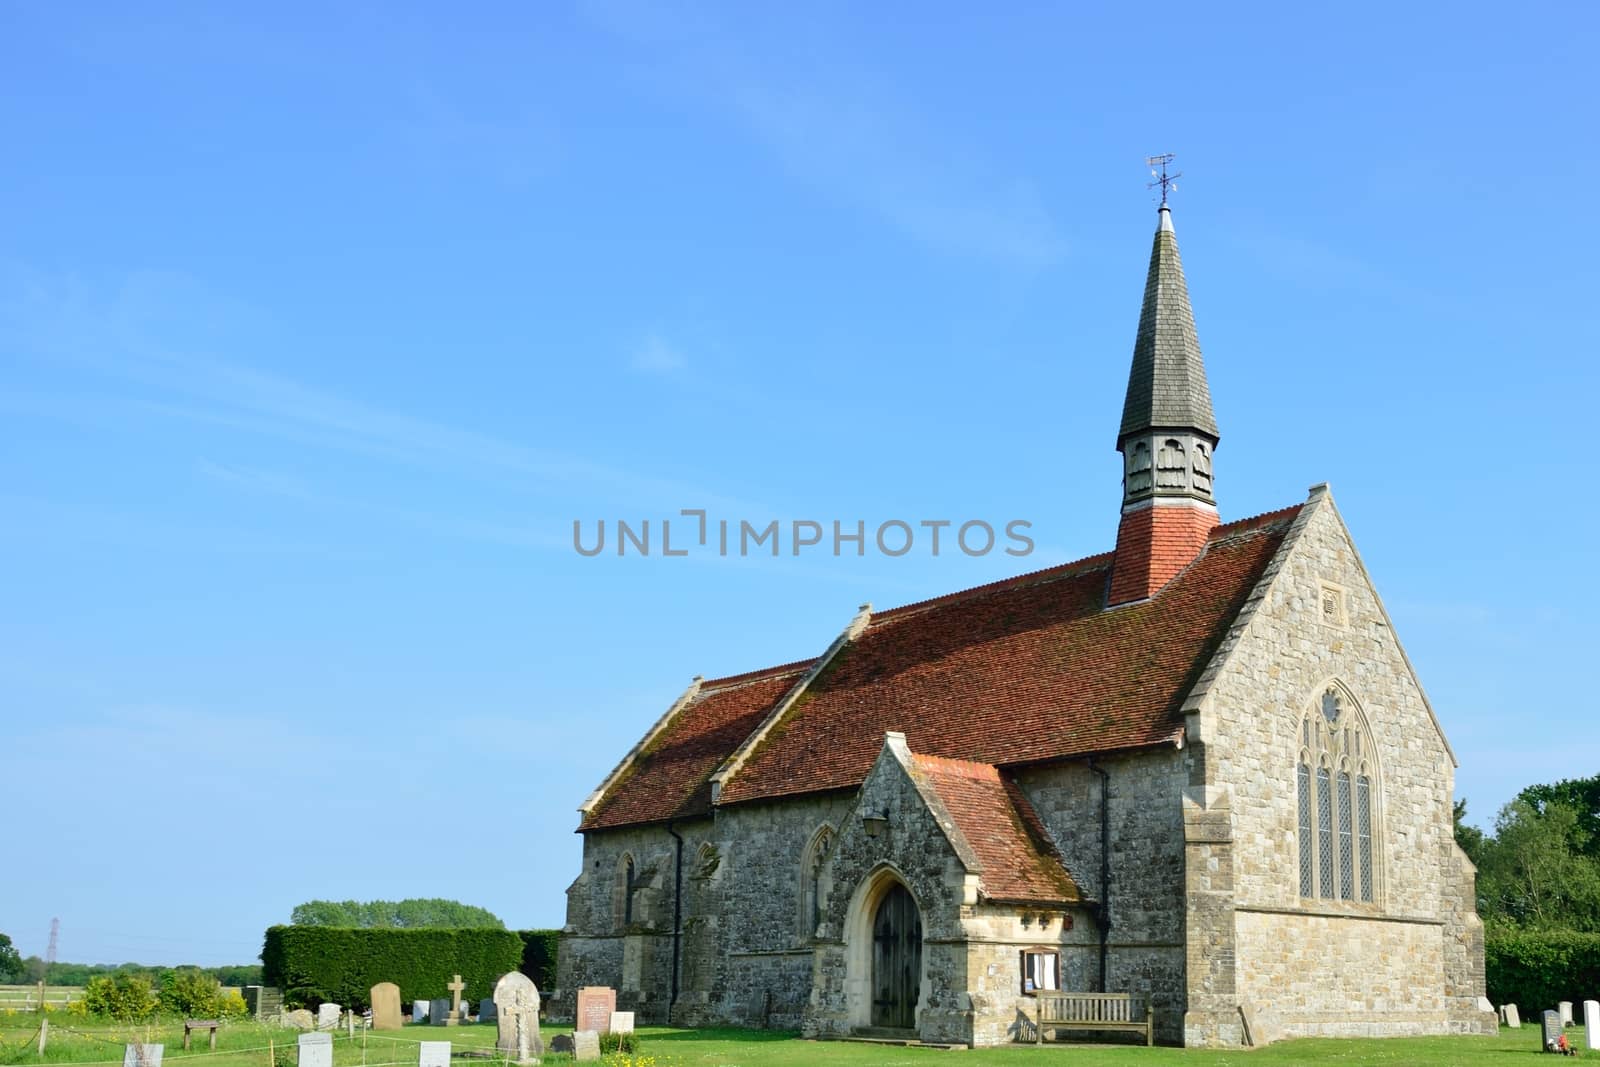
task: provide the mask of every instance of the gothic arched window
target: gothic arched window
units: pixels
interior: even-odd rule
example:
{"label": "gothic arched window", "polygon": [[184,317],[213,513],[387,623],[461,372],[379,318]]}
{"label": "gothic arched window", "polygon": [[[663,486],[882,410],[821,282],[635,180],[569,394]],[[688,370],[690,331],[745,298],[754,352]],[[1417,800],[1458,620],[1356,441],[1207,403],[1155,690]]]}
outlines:
{"label": "gothic arched window", "polygon": [[616,925],[624,930],[634,923],[639,914],[636,902],[636,898],[641,886],[638,876],[635,861],[631,854],[625,853],[617,863],[616,879],[613,889],[613,914]]}
{"label": "gothic arched window", "polygon": [[801,936],[808,939],[813,936],[821,918],[823,903],[821,887],[821,872],[827,858],[834,834],[833,827],[824,823],[814,834],[803,855],[800,874],[800,900],[799,923]]}
{"label": "gothic arched window", "polygon": [[1367,726],[1353,699],[1341,687],[1330,684],[1301,716],[1300,749],[1296,773],[1300,897],[1372,902],[1377,896],[1378,866],[1374,830],[1378,823],[1375,754]]}

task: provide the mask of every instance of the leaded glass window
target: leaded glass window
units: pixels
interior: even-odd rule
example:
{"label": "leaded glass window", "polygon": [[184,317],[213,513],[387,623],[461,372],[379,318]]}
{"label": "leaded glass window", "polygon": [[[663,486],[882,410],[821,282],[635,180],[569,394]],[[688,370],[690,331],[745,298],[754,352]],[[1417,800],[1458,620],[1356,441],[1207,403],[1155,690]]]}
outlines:
{"label": "leaded glass window", "polygon": [[1331,898],[1334,894],[1332,791],[1330,787],[1330,775],[1327,767],[1319,767],[1317,772],[1318,828],[1318,845],[1320,878],[1319,889],[1321,896]]}
{"label": "leaded glass window", "polygon": [[1339,898],[1348,900],[1354,898],[1354,865],[1352,829],[1351,785],[1349,772],[1341,770],[1337,776],[1338,827],[1339,841]]}
{"label": "leaded glass window", "polygon": [[1299,854],[1300,872],[1300,895],[1306,897],[1314,896],[1314,867],[1311,811],[1312,805],[1310,768],[1303,761],[1298,767]]}
{"label": "leaded glass window", "polygon": [[1371,788],[1369,776],[1363,774],[1357,777],[1357,803],[1360,865],[1361,897],[1362,901],[1372,901],[1374,897],[1372,854],[1373,847],[1372,836]]}

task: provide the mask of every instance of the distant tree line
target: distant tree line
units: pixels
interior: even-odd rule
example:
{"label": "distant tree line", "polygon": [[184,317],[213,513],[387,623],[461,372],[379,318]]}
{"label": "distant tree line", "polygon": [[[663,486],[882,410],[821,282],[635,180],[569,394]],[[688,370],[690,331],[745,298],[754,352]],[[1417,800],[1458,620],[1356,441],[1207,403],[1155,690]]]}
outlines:
{"label": "distant tree line", "polygon": [[1485,925],[1487,994],[1495,1004],[1514,1003],[1530,1011],[1589,996],[1600,978],[1600,780],[1600,776],[1526,787],[1498,813],[1491,833],[1464,824],[1466,801],[1455,803],[1455,838],[1477,868],[1477,910]]}
{"label": "distant tree line", "polygon": [[262,967],[258,965],[234,965],[207,967],[189,964],[172,967],[153,966],[129,962],[120,964],[91,964],[60,962],[47,965],[39,956],[22,957],[14,947],[8,935],[0,933],[0,984],[32,984],[42,981],[49,985],[85,987],[94,978],[142,977],[154,986],[159,986],[163,976],[178,973],[202,975],[224,987],[238,987],[261,984]]}
{"label": "distant tree line", "polygon": [[291,913],[291,925],[364,929],[377,928],[418,929],[429,928],[505,930],[503,922],[487,909],[440,898],[415,898],[398,901],[347,901],[339,902],[316,900],[297,905]]}

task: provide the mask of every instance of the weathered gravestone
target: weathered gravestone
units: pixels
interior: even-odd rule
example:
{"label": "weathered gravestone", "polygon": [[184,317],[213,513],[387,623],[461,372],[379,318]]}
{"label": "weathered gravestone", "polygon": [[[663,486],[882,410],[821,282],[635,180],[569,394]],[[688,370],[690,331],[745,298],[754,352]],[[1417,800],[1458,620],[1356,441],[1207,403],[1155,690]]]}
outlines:
{"label": "weathered gravestone", "polygon": [[1558,1010],[1561,1024],[1564,1028],[1572,1026],[1574,1022],[1572,1001],[1563,1001],[1558,1003]]}
{"label": "weathered gravestone", "polygon": [[550,1052],[555,1053],[564,1053],[569,1054],[573,1052],[574,1042],[571,1034],[561,1033],[553,1036],[550,1045]]}
{"label": "weathered gravestone", "polygon": [[429,1002],[425,1000],[417,1000],[413,1002],[412,1011],[412,1019],[413,1023],[421,1023],[429,1020]]}
{"label": "weathered gravestone", "polygon": [[284,1026],[301,1030],[312,1030],[315,1025],[315,1017],[308,1009],[297,1009],[285,1013],[282,1017]]}
{"label": "weathered gravestone", "polygon": [[455,974],[451,983],[447,983],[447,988],[452,991],[452,1005],[447,1025],[456,1025],[464,1019],[461,1007],[461,994],[465,987],[460,975]]}
{"label": "weathered gravestone", "polygon": [[448,1041],[421,1041],[419,1045],[419,1067],[450,1067],[452,1043]]}
{"label": "weathered gravestone", "polygon": [[501,977],[495,985],[492,1005],[496,1011],[497,1033],[496,1050],[516,1055],[519,1061],[525,1061],[543,1053],[538,1016],[540,1005],[540,997],[535,982],[519,972],[509,972]]}
{"label": "weathered gravestone", "polygon": [[432,1026],[449,1026],[450,1004],[448,998],[434,998],[429,1003],[428,1020]]}
{"label": "weathered gravestone", "polygon": [[631,1012],[613,1011],[610,1017],[609,1026],[610,1032],[621,1034],[630,1034],[634,1033],[635,1013]]}
{"label": "weathered gravestone", "polygon": [[590,987],[581,987],[577,995],[574,1025],[574,1030],[587,1030],[602,1033],[609,1032],[611,1014],[616,1010],[616,991],[609,987]]}
{"label": "weathered gravestone", "polygon": [[298,1054],[297,1063],[298,1067],[332,1067],[333,1056],[332,1035],[324,1032],[301,1034],[298,1039]]}
{"label": "weathered gravestone", "polygon": [[1583,1004],[1585,1035],[1586,1047],[1591,1050],[1600,1049],[1600,1001],[1592,1000],[1585,1000]]}
{"label": "weathered gravestone", "polygon": [[372,1029],[377,1030],[398,1030],[402,1028],[402,1018],[399,986],[393,983],[385,982],[371,987]]}
{"label": "weathered gravestone", "polygon": [[1543,1048],[1548,1049],[1552,1048],[1561,1036],[1563,1031],[1560,1021],[1560,1012],[1555,1010],[1546,1010],[1542,1013],[1541,1038],[1541,1044]]}
{"label": "weathered gravestone", "polygon": [[316,1027],[320,1031],[330,1031],[336,1028],[340,1019],[341,1007],[338,1003],[325,1002],[318,1005]]}
{"label": "weathered gravestone", "polygon": [[573,1059],[578,1062],[589,1061],[598,1061],[600,1057],[600,1035],[595,1030],[579,1030],[573,1032]]}
{"label": "weathered gravestone", "polygon": [[164,1050],[164,1044],[145,1044],[134,1043],[125,1046],[123,1067],[161,1067]]}
{"label": "weathered gravestone", "polygon": [[1521,1022],[1518,1008],[1516,1004],[1507,1004],[1502,1007],[1502,1014],[1508,1028],[1521,1028]]}

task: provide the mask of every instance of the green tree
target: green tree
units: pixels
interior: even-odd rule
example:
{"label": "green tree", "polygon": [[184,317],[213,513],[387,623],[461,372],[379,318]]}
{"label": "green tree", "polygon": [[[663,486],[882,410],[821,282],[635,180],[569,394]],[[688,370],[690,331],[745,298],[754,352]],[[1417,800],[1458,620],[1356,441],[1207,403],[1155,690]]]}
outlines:
{"label": "green tree", "polygon": [[13,945],[11,938],[7,934],[0,933],[0,983],[13,983],[18,981],[23,977],[25,970],[25,964],[19,952]]}
{"label": "green tree", "polygon": [[293,925],[323,926],[347,928],[407,928],[504,929],[503,921],[485,909],[439,898],[401,900],[397,902],[383,901],[357,902],[309,901],[294,908],[290,918]]}
{"label": "green tree", "polygon": [[1521,791],[1518,798],[1525,801],[1543,814],[1551,803],[1559,803],[1573,810],[1576,814],[1578,831],[1581,836],[1580,850],[1592,857],[1600,859],[1600,774],[1591,778],[1562,780],[1552,784],[1532,785]]}
{"label": "green tree", "polygon": [[1520,797],[1503,808],[1497,818],[1494,837],[1482,841],[1478,879],[1479,905],[1485,919],[1529,929],[1600,931],[1600,862],[1582,851],[1588,842],[1577,811],[1556,799],[1539,807]]}

